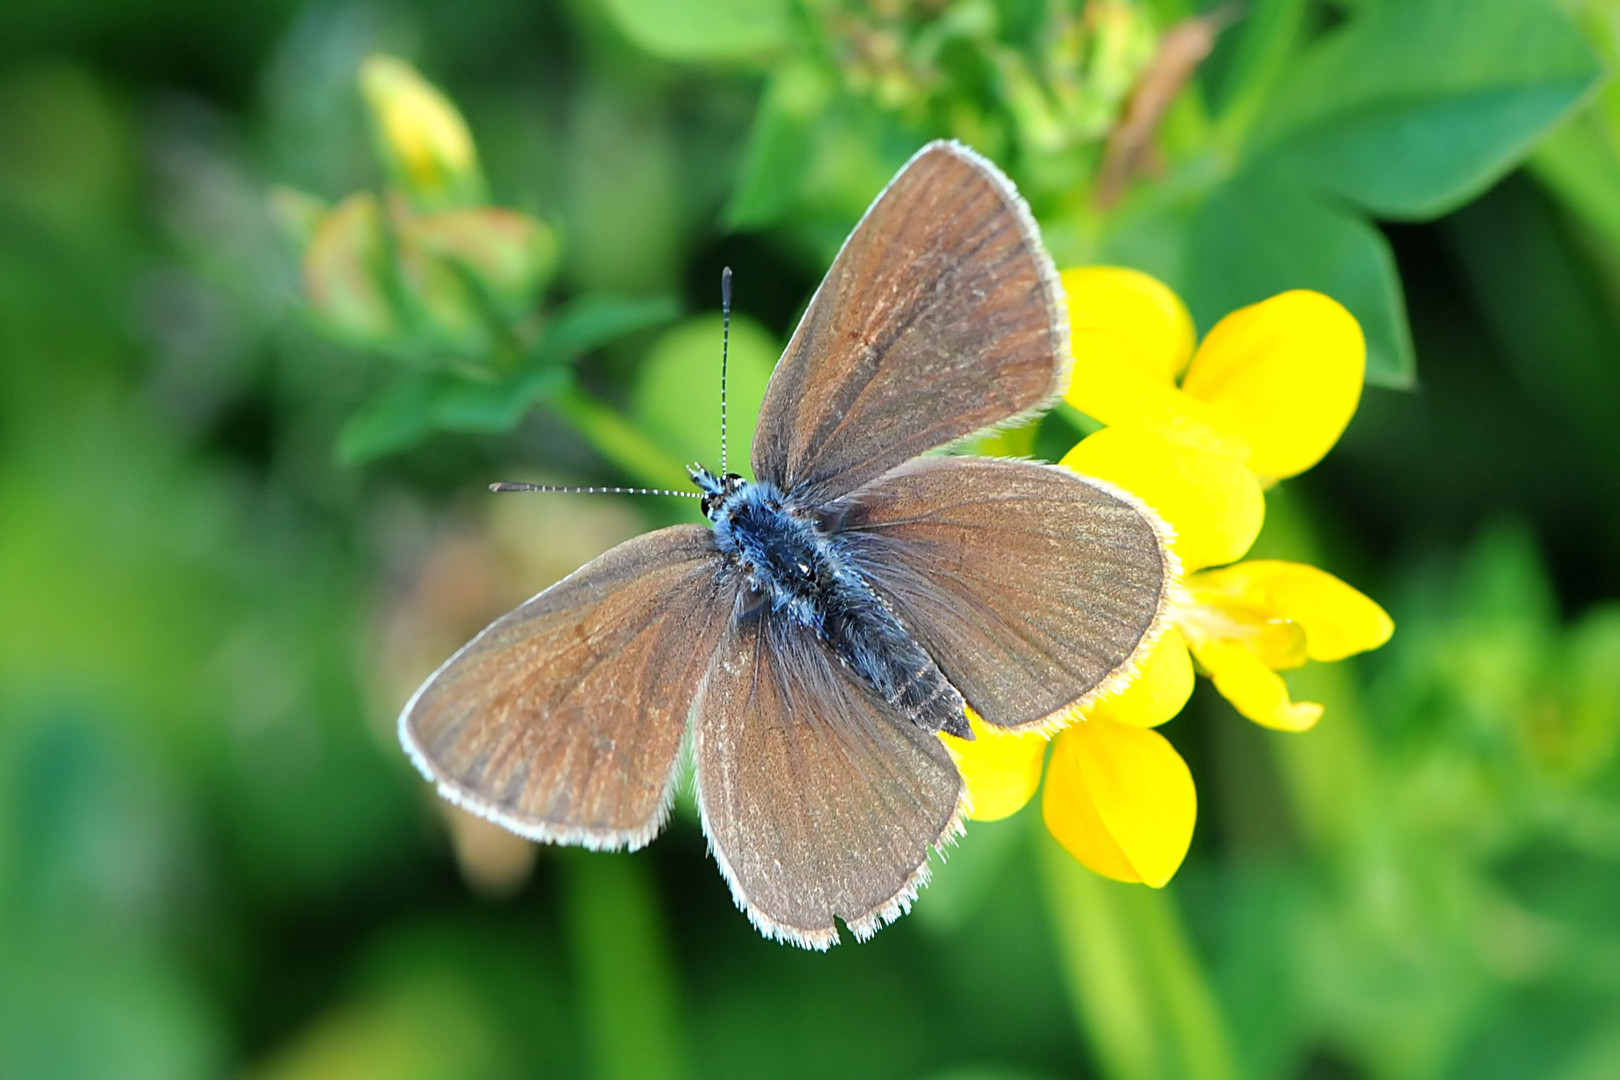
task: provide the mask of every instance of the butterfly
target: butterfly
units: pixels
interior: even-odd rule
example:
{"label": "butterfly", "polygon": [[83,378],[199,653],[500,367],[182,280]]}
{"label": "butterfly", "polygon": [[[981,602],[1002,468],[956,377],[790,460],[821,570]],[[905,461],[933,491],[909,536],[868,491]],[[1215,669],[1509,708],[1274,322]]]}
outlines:
{"label": "butterfly", "polygon": [[665,824],[688,735],[702,827],[736,904],[765,936],[819,950],[839,941],[838,920],[860,941],[910,909],[934,851],[960,834],[968,805],[963,780],[940,732],[971,740],[967,707],[994,730],[1053,730],[1132,672],[1161,629],[1176,568],[1160,521],[1134,497],[1041,462],[925,454],[1044,409],[1061,393],[1071,360],[1061,285],[1026,204],[994,164],[954,141],[923,147],[878,196],[847,240],[810,303],[767,385],[751,453],[754,479],[691,467],[708,523],[671,526],[622,543],[493,623],[437,670],[406,704],[398,726],[405,751],[445,799],[529,839],[601,849],[639,849]]}

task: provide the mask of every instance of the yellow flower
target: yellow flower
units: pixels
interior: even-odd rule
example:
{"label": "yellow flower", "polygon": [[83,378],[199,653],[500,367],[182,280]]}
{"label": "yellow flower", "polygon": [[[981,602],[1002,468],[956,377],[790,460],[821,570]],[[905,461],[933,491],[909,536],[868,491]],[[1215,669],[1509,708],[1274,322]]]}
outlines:
{"label": "yellow flower", "polygon": [[[1321,706],[1292,700],[1278,671],[1375,648],[1389,638],[1394,624],[1376,603],[1330,574],[1307,565],[1270,560],[1240,561],[1257,537],[1264,519],[1263,486],[1303,471],[1322,457],[1344,430],[1360,396],[1365,351],[1359,325],[1340,305],[1322,295],[1297,290],[1241,310],[1220,321],[1195,351],[1192,321],[1172,291],[1144,274],[1107,267],[1065,271],[1077,363],[1068,401],[1109,426],[1081,441],[1061,463],[1132,492],[1160,514],[1176,533],[1172,544],[1188,575],[1171,609],[1171,623],[1125,688],[1088,706],[1082,719],[1055,736],[1041,803],[1048,830],[1078,859],[1106,877],[1160,886],[1170,879],[1187,852],[1196,814],[1195,788],[1184,761],[1153,728],[1178,714],[1192,692],[1195,663],[1244,716],[1269,727],[1300,732],[1316,724]],[[977,741],[951,743],[981,820],[1010,815],[1033,797],[1046,747],[1040,735],[1005,735],[972,718]]]}
{"label": "yellow flower", "polygon": [[1229,458],[1127,429],[1109,428],[1082,441],[1063,460],[1063,464],[1134,492],[1165,519],[1177,533],[1173,544],[1188,574],[1172,609],[1172,626],[1136,678],[1119,693],[1096,702],[1089,715],[1141,726],[1157,726],[1178,712],[1192,688],[1183,666],[1188,651],[1240,713],[1259,724],[1299,732],[1313,726],[1322,711],[1316,704],[1291,702],[1278,671],[1298,667],[1308,659],[1333,660],[1379,646],[1390,637],[1394,624],[1372,600],[1328,573],[1306,565],[1276,561],[1237,562],[1257,536],[1264,512],[1256,480]]}
{"label": "yellow flower", "polygon": [[1076,408],[1110,427],[1128,427],[1236,458],[1266,484],[1304,471],[1321,459],[1342,434],[1359,402],[1365,367],[1365,343],[1358,322],[1339,303],[1319,293],[1295,289],[1222,318],[1194,352],[1192,322],[1177,296],[1159,281],[1137,271],[1108,267],[1086,267],[1063,272],[1078,363],[1065,399]]}
{"label": "yellow flower", "polygon": [[[1190,844],[1196,812],[1196,793],[1189,769],[1168,741],[1155,730],[1087,717],[1054,736],[1050,762],[1046,769],[1042,814],[1049,831],[1081,862],[1107,877],[1159,887],[1167,883],[1182,862]],[[967,782],[974,820],[997,820],[1011,815],[1028,803],[1040,784],[1048,739],[1039,732],[1008,734],[985,723],[969,711],[975,739],[971,742],[943,736]]]}
{"label": "yellow flower", "polygon": [[483,201],[484,187],[471,134],[455,106],[409,64],[392,56],[374,55],[363,61],[359,82],[378,135],[379,151],[394,180],[419,208],[430,209],[475,205]]}
{"label": "yellow flower", "polygon": [[[1130,490],[1158,512],[1176,532],[1174,546],[1188,575],[1172,615],[1177,633],[1166,636],[1140,678],[1090,711],[1117,722],[1155,725],[1176,714],[1191,688],[1180,672],[1179,655],[1187,650],[1241,714],[1258,723],[1283,730],[1305,731],[1321,717],[1320,705],[1292,702],[1278,671],[1300,666],[1308,659],[1333,660],[1379,646],[1390,637],[1394,624],[1377,604],[1337,578],[1311,566],[1273,561],[1237,563],[1256,539],[1265,514],[1261,485],[1303,471],[1322,457],[1343,432],[1359,400],[1366,359],[1360,327],[1344,308],[1321,294],[1293,290],[1222,318],[1194,351],[1190,318],[1174,293],[1153,278],[1134,271],[1094,266],[1064,273],[1080,361],[1067,400],[1111,426],[1080,442],[1062,464]],[[1175,669],[1174,681],[1156,673]]]}

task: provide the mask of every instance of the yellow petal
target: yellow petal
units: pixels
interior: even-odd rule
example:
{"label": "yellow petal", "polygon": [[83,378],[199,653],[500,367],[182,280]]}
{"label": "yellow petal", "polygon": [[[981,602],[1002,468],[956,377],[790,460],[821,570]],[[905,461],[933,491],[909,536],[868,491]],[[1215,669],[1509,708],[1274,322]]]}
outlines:
{"label": "yellow petal", "polygon": [[1108,481],[1136,495],[1162,516],[1177,534],[1171,546],[1187,571],[1224,564],[1243,557],[1258,535],[1264,516],[1264,495],[1254,475],[1233,459],[1126,428],[1106,428],[1081,441],[1060,462],[1082,474]]}
{"label": "yellow petal", "polygon": [[1383,645],[1394,632],[1392,619],[1376,602],[1331,574],[1309,565],[1275,560],[1253,560],[1200,574],[1188,582],[1188,593],[1197,596],[1219,595],[1228,601],[1247,604],[1274,619],[1288,620],[1303,629],[1305,653],[1312,660],[1333,661]]}
{"label": "yellow petal", "polygon": [[1159,280],[1134,269],[1104,266],[1089,266],[1064,270],[1060,276],[1066,299],[1077,359],[1086,364],[1126,362],[1165,385],[1173,385],[1193,355],[1194,327],[1190,315],[1178,296]]}
{"label": "yellow petal", "polygon": [[994,821],[1010,816],[1026,805],[1039,785],[1048,739],[1039,732],[1015,734],[1005,732],[985,723],[969,708],[968,719],[975,735],[973,742],[942,734],[944,741],[965,781],[971,805],[970,818],[980,821]]}
{"label": "yellow petal", "polygon": [[1149,653],[1136,676],[1121,690],[1097,700],[1085,710],[1087,721],[1119,723],[1139,727],[1154,727],[1178,715],[1193,690],[1194,674],[1186,645],[1179,631],[1170,626]]}
{"label": "yellow petal", "polygon": [[1246,718],[1272,729],[1296,732],[1308,730],[1318,722],[1323,710],[1321,705],[1308,702],[1292,703],[1282,676],[1267,667],[1255,653],[1240,643],[1228,639],[1193,643],[1192,650],[1199,663],[1208,671],[1217,690]]}
{"label": "yellow petal", "polygon": [[1307,638],[1304,628],[1299,624],[1287,619],[1275,618],[1266,620],[1258,626],[1253,636],[1244,639],[1244,643],[1254,652],[1265,665],[1275,671],[1295,669],[1303,666],[1310,657],[1307,646]]}
{"label": "yellow petal", "polygon": [[1249,467],[1265,482],[1298,474],[1319,461],[1339,438],[1357,407],[1365,371],[1365,344],[1360,325],[1344,307],[1322,294],[1298,289],[1229,314],[1212,329],[1198,349],[1181,385],[1186,394],[1208,404],[1216,414],[1215,426],[1240,436],[1249,448]]}
{"label": "yellow petal", "polygon": [[1075,857],[1096,872],[1120,881],[1140,881],[1157,888],[1168,882],[1186,855],[1196,816],[1196,794],[1189,770],[1169,742],[1153,730],[1088,720],[1069,727],[1056,738],[1043,796],[1043,818],[1054,837]]}
{"label": "yellow petal", "polygon": [[1136,429],[1245,462],[1249,454],[1246,442],[1220,426],[1225,422],[1214,408],[1121,358],[1112,338],[1075,338],[1075,366],[1064,400],[1103,425]]}

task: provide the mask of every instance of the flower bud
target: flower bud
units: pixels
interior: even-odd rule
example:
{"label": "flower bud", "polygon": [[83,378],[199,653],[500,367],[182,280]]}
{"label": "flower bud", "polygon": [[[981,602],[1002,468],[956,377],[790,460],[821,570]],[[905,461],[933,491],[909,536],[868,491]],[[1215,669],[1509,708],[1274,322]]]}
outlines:
{"label": "flower bud", "polygon": [[484,201],[485,190],[473,140],[461,115],[451,102],[410,65],[392,56],[374,55],[362,63],[360,86],[372,118],[380,155],[394,182],[419,209],[438,209],[476,205]]}
{"label": "flower bud", "polygon": [[391,340],[400,332],[399,318],[392,301],[388,247],[381,208],[371,193],[358,193],[347,198],[322,216],[315,225],[302,262],[306,293],[314,311],[331,331],[358,344],[379,345]]}

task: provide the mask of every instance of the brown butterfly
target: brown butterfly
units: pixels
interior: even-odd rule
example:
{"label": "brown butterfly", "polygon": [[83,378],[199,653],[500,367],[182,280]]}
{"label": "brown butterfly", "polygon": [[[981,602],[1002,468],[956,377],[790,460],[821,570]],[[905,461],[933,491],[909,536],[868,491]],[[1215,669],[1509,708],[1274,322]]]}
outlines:
{"label": "brown butterfly", "polygon": [[436,671],[403,709],[399,735],[409,756],[445,798],[530,839],[603,849],[638,848],[656,836],[669,812],[683,739],[690,731],[702,825],[737,904],[766,936],[821,950],[838,942],[837,918],[861,941],[907,910],[928,874],[929,852],[961,831],[965,786],[939,731],[971,738],[964,705],[999,730],[1051,729],[1132,670],[1160,629],[1175,567],[1154,514],[1114,488],[1038,462],[918,455],[1046,407],[1061,390],[1071,358],[1061,287],[1026,205],[996,166],[957,143],[926,145],[877,198],[835,259],[771,378],[751,451],[755,481],[691,467],[711,527],[689,523],[652,532],[614,548],[487,628]]}

